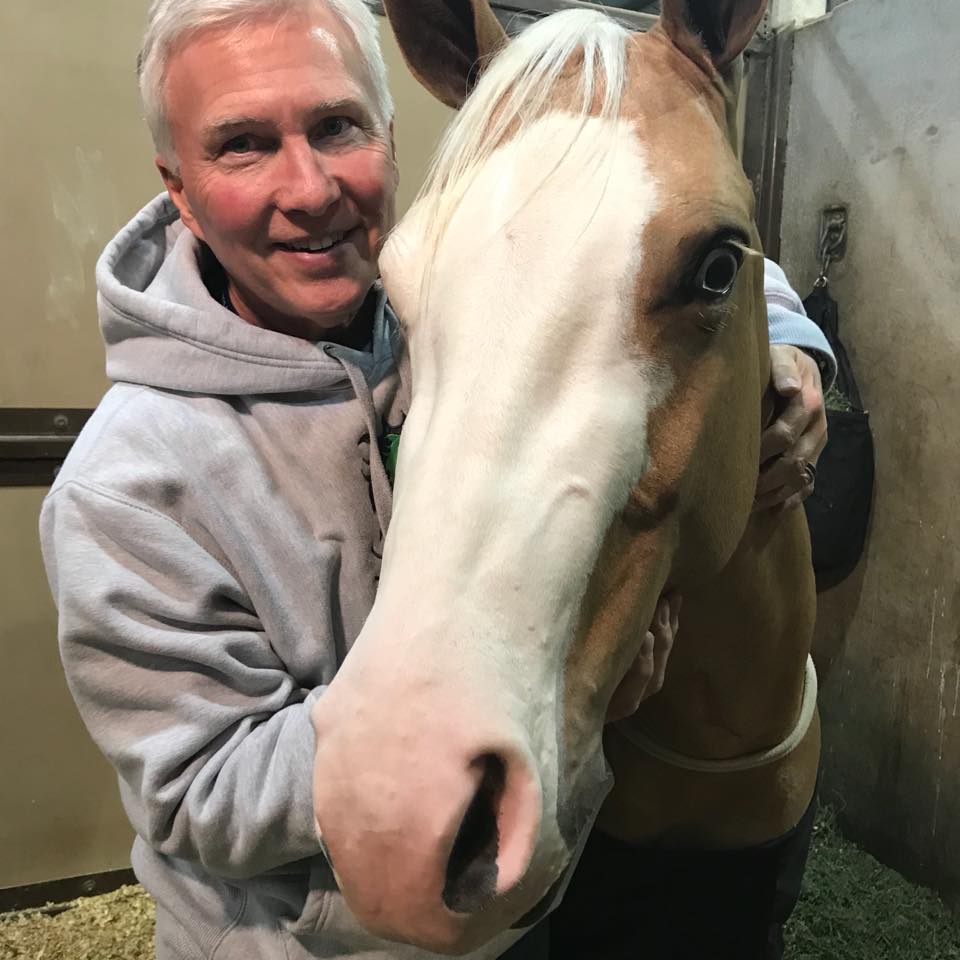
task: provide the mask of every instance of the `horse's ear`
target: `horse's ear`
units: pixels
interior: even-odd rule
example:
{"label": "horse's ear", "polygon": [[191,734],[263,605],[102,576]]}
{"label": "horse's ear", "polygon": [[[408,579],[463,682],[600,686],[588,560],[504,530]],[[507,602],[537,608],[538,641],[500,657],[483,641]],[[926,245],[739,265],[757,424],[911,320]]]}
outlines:
{"label": "horse's ear", "polygon": [[411,71],[423,86],[442,102],[456,110],[461,107],[488,60],[504,46],[508,38],[487,0],[384,0],[385,9],[400,48]]}
{"label": "horse's ear", "polygon": [[692,59],[706,67],[712,66],[723,72],[747,47],[765,12],[768,0],[662,0],[661,21],[663,27],[675,44]]}

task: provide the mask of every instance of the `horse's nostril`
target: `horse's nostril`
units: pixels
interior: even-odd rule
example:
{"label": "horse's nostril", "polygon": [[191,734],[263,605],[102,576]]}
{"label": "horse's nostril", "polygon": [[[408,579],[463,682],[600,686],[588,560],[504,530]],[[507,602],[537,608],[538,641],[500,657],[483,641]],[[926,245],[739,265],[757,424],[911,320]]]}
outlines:
{"label": "horse's nostril", "polygon": [[499,844],[498,815],[506,778],[506,766],[503,760],[495,754],[486,754],[474,761],[474,765],[482,768],[482,778],[458,831],[447,866],[443,897],[444,904],[451,910],[461,913],[475,913],[496,894],[498,875],[498,859]]}

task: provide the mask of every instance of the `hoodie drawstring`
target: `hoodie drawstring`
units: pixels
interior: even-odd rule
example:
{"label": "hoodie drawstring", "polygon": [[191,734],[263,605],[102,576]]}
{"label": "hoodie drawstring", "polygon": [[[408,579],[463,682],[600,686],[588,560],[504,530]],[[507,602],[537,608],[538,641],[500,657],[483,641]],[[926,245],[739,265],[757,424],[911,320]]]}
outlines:
{"label": "hoodie drawstring", "polygon": [[380,418],[376,410],[369,385],[362,370],[339,353],[328,349],[327,353],[340,363],[352,387],[363,413],[369,436],[371,489],[382,537],[386,536],[392,512],[392,491],[390,481],[379,450]]}

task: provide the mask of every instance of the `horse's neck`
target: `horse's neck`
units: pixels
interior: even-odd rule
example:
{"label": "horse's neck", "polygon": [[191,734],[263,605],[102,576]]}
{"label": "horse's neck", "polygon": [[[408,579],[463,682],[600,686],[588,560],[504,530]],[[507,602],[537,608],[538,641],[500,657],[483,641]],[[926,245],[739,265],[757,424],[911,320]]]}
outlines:
{"label": "horse's neck", "polygon": [[731,757],[751,753],[777,744],[795,725],[803,690],[803,668],[811,641],[815,612],[815,596],[808,534],[802,510],[797,509],[777,520],[768,513],[753,516],[733,558],[715,579],[684,594],[679,633],[668,665],[664,690],[643,705],[636,719],[657,740],[682,753],[701,758]]}

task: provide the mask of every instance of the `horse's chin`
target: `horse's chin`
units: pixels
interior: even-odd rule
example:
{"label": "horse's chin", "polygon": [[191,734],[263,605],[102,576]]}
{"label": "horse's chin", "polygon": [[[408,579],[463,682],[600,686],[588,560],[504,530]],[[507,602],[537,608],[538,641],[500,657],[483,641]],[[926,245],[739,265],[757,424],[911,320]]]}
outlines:
{"label": "horse's chin", "polygon": [[571,861],[537,904],[513,924],[510,929],[524,929],[533,926],[542,920],[551,910],[555,901],[558,901],[574,866],[573,860]]}

